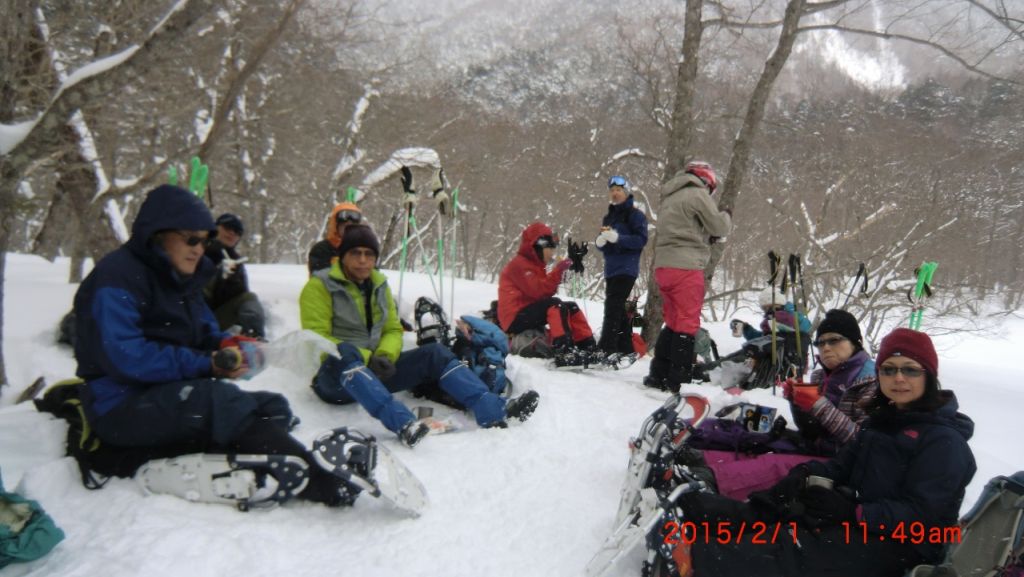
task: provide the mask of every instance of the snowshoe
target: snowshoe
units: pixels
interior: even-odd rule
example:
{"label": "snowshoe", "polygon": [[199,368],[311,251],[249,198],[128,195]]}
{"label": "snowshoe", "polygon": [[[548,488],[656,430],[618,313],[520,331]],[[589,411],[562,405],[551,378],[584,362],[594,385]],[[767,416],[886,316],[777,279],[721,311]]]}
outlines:
{"label": "snowshoe", "polygon": [[704,490],[704,483],[684,474],[678,479],[679,483],[669,492],[659,491],[652,487],[648,487],[639,492],[637,503],[628,516],[617,523],[614,530],[588,564],[586,568],[586,577],[601,577],[644,544],[651,545],[652,541],[664,543],[664,536],[659,537],[670,517],[666,517],[666,513],[675,510],[675,505],[683,494]]}
{"label": "snowshoe", "polygon": [[622,370],[634,364],[639,357],[636,353],[606,353],[599,349],[586,350],[575,347],[571,347],[556,352],[553,360],[550,364],[551,368],[579,372],[590,370],[600,371],[607,370]]}
{"label": "snowshoe", "polygon": [[416,476],[383,446],[378,446],[376,475],[374,481],[378,490],[375,496],[385,501],[401,512],[415,518],[420,516],[429,502],[426,489]]}
{"label": "snowshoe", "polygon": [[414,474],[384,447],[378,445],[374,436],[366,436],[357,431],[341,427],[323,434],[313,442],[313,455],[318,465],[341,479],[347,487],[353,502],[358,492],[365,491],[371,496],[384,500],[400,511],[413,517],[418,517],[428,502],[426,490]]}
{"label": "snowshoe", "polygon": [[439,343],[451,349],[453,342],[452,330],[442,307],[436,302],[426,297],[419,297],[414,306],[414,314],[417,337],[417,346],[433,343]]}
{"label": "snowshoe", "polygon": [[[675,464],[674,455],[688,436],[710,412],[710,402],[702,396],[691,394],[676,394],[668,398],[665,403],[644,421],[638,436],[630,440],[631,453],[626,476],[621,491],[619,508],[615,518],[617,526],[630,515],[640,499],[640,490],[657,485],[663,481],[671,481],[671,469]],[[684,410],[691,416],[683,416]]]}
{"label": "snowshoe", "polygon": [[244,512],[254,508],[270,508],[287,501],[302,491],[308,482],[308,465],[299,457],[284,455],[218,454],[206,454],[198,453],[163,459],[151,460],[142,465],[135,475],[135,479],[147,493],[171,494],[193,502],[217,503],[233,505]]}

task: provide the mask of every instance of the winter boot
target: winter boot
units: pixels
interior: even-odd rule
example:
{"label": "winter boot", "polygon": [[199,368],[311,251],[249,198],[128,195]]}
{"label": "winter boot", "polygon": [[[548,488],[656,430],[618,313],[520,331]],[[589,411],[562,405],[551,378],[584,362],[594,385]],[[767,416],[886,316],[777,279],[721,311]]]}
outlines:
{"label": "winter boot", "polygon": [[666,387],[674,393],[678,393],[681,384],[691,383],[694,358],[694,352],[695,340],[693,336],[683,333],[673,333],[669,353],[670,365],[665,380]]}
{"label": "winter boot", "polygon": [[654,348],[654,357],[651,361],[649,375],[644,378],[643,384],[648,387],[667,390],[665,382],[671,365],[670,360],[670,352],[675,333],[666,326],[662,330],[659,335]]}
{"label": "winter boot", "polygon": [[533,390],[529,390],[523,394],[508,401],[505,408],[507,418],[517,419],[522,422],[528,420],[539,404],[539,394]]}
{"label": "winter boot", "polygon": [[417,420],[413,420],[400,429],[398,435],[401,442],[409,448],[413,448],[429,433],[430,429],[428,425],[421,421]]}

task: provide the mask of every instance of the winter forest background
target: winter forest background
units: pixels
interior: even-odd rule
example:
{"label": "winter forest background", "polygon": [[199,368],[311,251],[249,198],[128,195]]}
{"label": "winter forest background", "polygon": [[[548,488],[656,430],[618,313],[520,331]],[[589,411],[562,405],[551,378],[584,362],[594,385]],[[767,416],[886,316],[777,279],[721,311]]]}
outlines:
{"label": "winter forest background", "polygon": [[[299,263],[322,233],[326,214],[350,186],[360,190],[362,208],[384,241],[383,267],[397,269],[401,189],[395,171],[400,163],[412,164],[419,183],[428,179],[435,156],[460,194],[456,273],[490,283],[516,249],[523,224],[541,218],[564,236],[593,241],[605,209],[608,174],[627,174],[653,225],[657,226],[658,186],[688,158],[708,159],[720,173],[720,205],[735,209],[736,230],[714,255],[706,313],[720,319],[736,313],[765,282],[767,249],[803,256],[810,317],[815,320],[841,296],[861,261],[869,267],[870,291],[851,302],[871,340],[908,311],[905,294],[922,259],[940,261],[929,330],[941,332],[946,317],[969,318],[983,331],[1024,305],[1024,3],[1014,0],[659,0],[571,2],[567,0],[291,0],[245,2],[233,0],[0,0],[0,288],[7,251],[74,257],[70,281],[78,281],[84,260],[100,256],[121,242],[146,190],[164,182],[170,164],[183,171],[192,155],[209,164],[212,211],[239,213],[247,227],[242,251],[257,263]],[[603,295],[600,256],[588,256],[588,270],[576,284],[588,298]],[[417,209],[424,247],[434,247],[437,210],[427,201]],[[415,250],[409,262],[419,271],[436,266],[435,252]],[[647,306],[649,326],[660,325],[658,306]],[[641,305],[656,297],[640,279]]]}

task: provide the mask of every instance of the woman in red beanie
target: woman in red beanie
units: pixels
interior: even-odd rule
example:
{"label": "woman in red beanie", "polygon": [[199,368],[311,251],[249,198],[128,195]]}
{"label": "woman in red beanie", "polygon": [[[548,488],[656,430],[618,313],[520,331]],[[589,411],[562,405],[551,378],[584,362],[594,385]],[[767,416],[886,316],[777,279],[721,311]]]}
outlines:
{"label": "woman in red beanie", "polygon": [[938,378],[938,358],[930,338],[924,333],[898,327],[883,339],[876,361],[879,388],[867,404],[868,418],[857,437],[831,461],[800,464],[770,490],[755,493],[744,503],[703,492],[682,497],[682,517],[700,527],[729,523],[734,536],[739,524],[765,523],[772,532],[777,524],[785,538],[755,541],[754,534],[726,542],[698,537],[687,552],[677,546],[673,559],[690,563],[696,577],[745,575],[774,576],[850,575],[899,577],[918,564],[942,561],[945,529],[956,526],[964,491],[977,469],[973,454],[967,443],[973,432],[973,420],[959,412],[955,394],[941,389]]}

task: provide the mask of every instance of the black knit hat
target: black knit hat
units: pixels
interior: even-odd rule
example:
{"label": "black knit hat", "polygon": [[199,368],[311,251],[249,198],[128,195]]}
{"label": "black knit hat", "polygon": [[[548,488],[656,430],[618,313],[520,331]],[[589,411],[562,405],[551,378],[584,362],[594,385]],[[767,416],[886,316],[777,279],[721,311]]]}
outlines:
{"label": "black knit hat", "polygon": [[847,311],[839,309],[833,309],[828,311],[818,327],[816,333],[817,338],[826,333],[836,333],[848,339],[858,350],[863,348],[861,331],[855,317]]}
{"label": "black knit hat", "polygon": [[345,227],[344,235],[338,249],[338,254],[341,258],[349,251],[355,248],[368,248],[373,251],[376,256],[379,256],[380,250],[379,242],[371,227],[359,224],[352,224]]}
{"label": "black knit hat", "polygon": [[236,215],[229,213],[222,214],[216,219],[215,224],[222,226],[240,235],[244,234],[244,227],[240,218]]}

